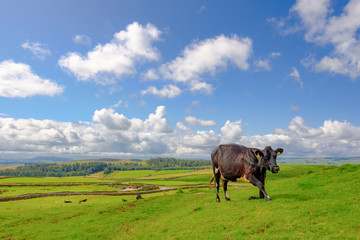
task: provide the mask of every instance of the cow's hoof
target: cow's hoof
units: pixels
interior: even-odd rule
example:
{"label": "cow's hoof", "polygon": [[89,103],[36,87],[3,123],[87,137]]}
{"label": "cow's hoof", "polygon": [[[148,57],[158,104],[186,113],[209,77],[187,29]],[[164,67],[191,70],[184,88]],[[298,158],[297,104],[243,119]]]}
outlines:
{"label": "cow's hoof", "polygon": [[230,198],[226,198],[227,201],[231,201],[231,199]]}
{"label": "cow's hoof", "polygon": [[220,199],[216,199],[216,202],[220,203]]}
{"label": "cow's hoof", "polygon": [[270,197],[267,197],[266,200],[268,202],[272,200]]}
{"label": "cow's hoof", "polygon": [[252,196],[251,197],[250,195],[249,200],[258,199],[258,197]]}

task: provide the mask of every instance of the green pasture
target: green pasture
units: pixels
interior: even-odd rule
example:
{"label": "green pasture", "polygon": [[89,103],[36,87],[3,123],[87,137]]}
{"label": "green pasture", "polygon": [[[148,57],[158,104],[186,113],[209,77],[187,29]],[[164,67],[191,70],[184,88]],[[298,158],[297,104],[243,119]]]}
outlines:
{"label": "green pasture", "polygon": [[[5,202],[0,202],[0,239],[168,239],[356,239],[360,239],[360,165],[326,166],[308,166],[280,166],[281,170],[278,174],[267,173],[266,190],[273,200],[269,202],[262,200],[248,200],[249,196],[258,195],[258,189],[250,184],[234,183],[229,186],[230,203],[225,200],[222,188],[220,192],[221,203],[215,203],[215,188],[203,188],[181,189],[163,193],[144,194],[142,200],[136,200],[134,196],[81,196],[51,197]],[[206,184],[212,175],[183,172],[183,177],[171,179],[153,179],[141,180],[142,174],[129,172],[126,181],[141,182],[163,185]],[[108,188],[106,185],[91,185],[71,186],[75,190],[83,191]],[[25,193],[45,188],[56,191],[55,187],[14,187]],[[1,193],[4,188],[0,186],[0,198],[9,192]],[[79,204],[78,201],[85,198],[87,202]],[[0,179],[0,184],[4,181],[10,179]],[[73,202],[68,204],[64,203],[65,200]],[[24,178],[18,180],[24,182]],[[16,182],[15,177],[12,182]]]}
{"label": "green pasture", "polygon": [[168,170],[164,171],[146,170],[138,170],[134,171],[116,171],[108,175],[109,178],[137,178],[146,177],[157,176],[166,175],[181,174],[189,172],[194,170]]}
{"label": "green pasture", "polygon": [[107,185],[83,185],[79,186],[18,186],[4,187],[0,186],[0,190],[4,193],[0,194],[0,196],[14,196],[31,193],[43,193],[64,192],[79,192],[83,191],[87,192],[98,191],[118,191],[116,190],[123,188],[120,186],[113,185],[115,186]]}
{"label": "green pasture", "polygon": [[115,180],[107,179],[96,178],[82,177],[7,177],[5,178],[0,178],[0,184],[3,183],[65,183],[78,182],[82,183],[93,182],[110,182]]}

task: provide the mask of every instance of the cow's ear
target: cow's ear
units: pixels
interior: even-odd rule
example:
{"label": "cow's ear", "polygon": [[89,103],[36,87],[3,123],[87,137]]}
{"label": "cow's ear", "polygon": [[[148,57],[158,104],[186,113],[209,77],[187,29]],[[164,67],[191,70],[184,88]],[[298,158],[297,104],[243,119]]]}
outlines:
{"label": "cow's ear", "polygon": [[275,150],[276,154],[279,155],[283,152],[283,149],[281,148],[279,148]]}
{"label": "cow's ear", "polygon": [[261,152],[263,151],[257,150],[256,149],[255,154],[257,158],[264,157],[264,154]]}

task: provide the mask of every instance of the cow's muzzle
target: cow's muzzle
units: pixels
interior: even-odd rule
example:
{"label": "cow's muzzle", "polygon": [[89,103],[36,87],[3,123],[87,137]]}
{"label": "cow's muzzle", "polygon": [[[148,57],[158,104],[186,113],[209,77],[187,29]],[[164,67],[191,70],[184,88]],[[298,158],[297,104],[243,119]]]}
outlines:
{"label": "cow's muzzle", "polygon": [[272,167],[271,168],[271,172],[274,173],[278,173],[280,169],[279,166],[274,166]]}

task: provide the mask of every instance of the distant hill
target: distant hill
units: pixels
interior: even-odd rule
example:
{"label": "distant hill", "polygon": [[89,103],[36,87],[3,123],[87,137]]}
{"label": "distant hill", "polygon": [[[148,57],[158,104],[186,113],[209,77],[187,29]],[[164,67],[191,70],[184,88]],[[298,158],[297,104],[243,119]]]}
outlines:
{"label": "distant hill", "polygon": [[60,157],[46,156],[39,156],[29,159],[29,162],[34,162],[38,163],[43,162],[63,162],[72,161],[75,159],[67,158]]}
{"label": "distant hill", "polygon": [[50,156],[38,156],[36,157],[35,157],[27,159],[0,159],[0,165],[12,165],[16,164],[33,163],[44,163],[63,162],[67,162],[75,160],[71,158],[58,157]]}
{"label": "distant hill", "polygon": [[170,158],[156,158],[147,160],[132,159],[91,159],[66,162],[47,162],[29,163],[21,164],[11,168],[7,167],[0,167],[0,176],[15,176],[38,177],[58,177],[81,176],[88,175],[103,171],[106,175],[116,171],[141,170],[177,170],[211,168],[211,161],[195,160],[189,160]]}
{"label": "distant hill", "polygon": [[338,166],[346,164],[360,164],[360,157],[347,157],[343,158],[339,157],[330,157],[326,158],[279,158],[276,162],[280,165],[334,165]]}

